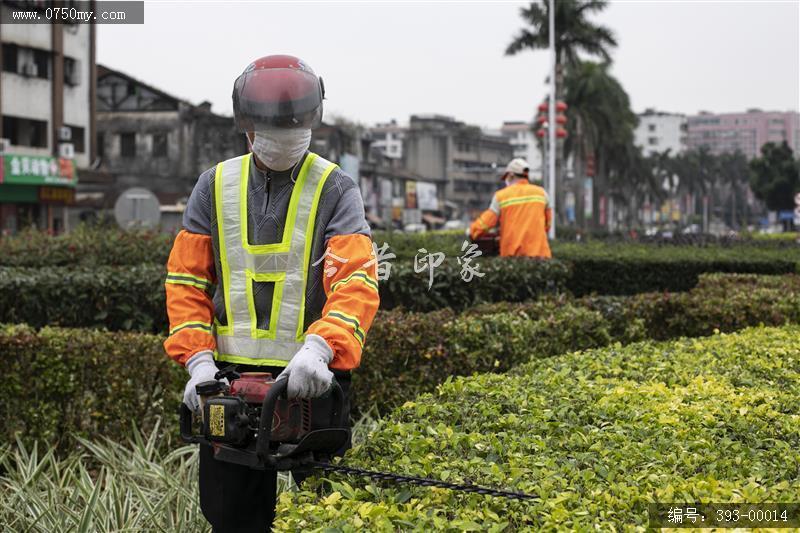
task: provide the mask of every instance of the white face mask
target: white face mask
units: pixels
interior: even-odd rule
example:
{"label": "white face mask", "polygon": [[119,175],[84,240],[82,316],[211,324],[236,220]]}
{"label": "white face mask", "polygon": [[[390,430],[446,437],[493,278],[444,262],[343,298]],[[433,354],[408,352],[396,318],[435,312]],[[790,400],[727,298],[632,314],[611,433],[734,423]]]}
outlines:
{"label": "white face mask", "polygon": [[262,131],[256,131],[252,145],[252,151],[264,165],[273,170],[282,171],[289,169],[300,160],[310,145],[311,129],[273,129]]}

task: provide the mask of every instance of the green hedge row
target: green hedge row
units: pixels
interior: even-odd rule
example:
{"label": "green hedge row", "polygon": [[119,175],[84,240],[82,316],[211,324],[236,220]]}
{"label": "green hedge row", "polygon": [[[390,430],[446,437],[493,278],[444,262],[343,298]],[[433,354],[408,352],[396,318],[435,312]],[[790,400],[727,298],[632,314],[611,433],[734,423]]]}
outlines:
{"label": "green hedge row", "polygon": [[[382,309],[401,308],[414,311],[430,311],[447,307],[462,311],[480,303],[529,301],[545,295],[568,291],[579,296],[588,294],[621,295],[658,291],[686,291],[695,286],[700,276],[708,272],[735,272],[765,274],[780,274],[795,271],[795,264],[787,261],[736,261],[724,262],[684,261],[666,262],[654,261],[584,260],[572,262],[572,267],[561,261],[543,261],[514,258],[496,258],[480,260],[481,272],[486,275],[467,282],[461,278],[461,266],[450,260],[436,269],[432,289],[428,289],[428,271],[417,272],[409,265],[395,265],[388,280],[381,282]],[[54,325],[69,327],[101,327],[113,330],[134,330],[148,332],[165,332],[168,328],[165,306],[164,267],[155,263],[131,266],[61,267],[28,268],[0,267],[0,323],[27,323],[35,326]]]}
{"label": "green hedge row", "polygon": [[[13,236],[0,236],[0,266],[26,266],[30,267],[74,265],[129,265],[143,263],[166,263],[174,236],[170,234],[145,231],[125,231],[113,226],[80,226],[67,234],[52,236],[40,231],[27,230]],[[654,240],[646,238],[636,241],[620,239],[590,239],[578,243],[572,238],[555,240],[551,245],[555,257],[571,260],[582,258],[646,258],[668,260],[682,259],[731,260],[739,259],[800,261],[800,247],[797,243],[797,232],[770,236],[753,235],[734,239],[709,236],[677,236],[673,239]],[[439,231],[417,234],[378,231],[373,233],[373,239],[379,246],[387,242],[398,261],[411,261],[422,247],[431,252],[441,252],[454,259],[463,254],[461,248],[465,239],[464,231]]]}
{"label": "green hedge row", "polygon": [[162,416],[172,433],[177,426],[176,415],[187,373],[164,355],[161,337],[147,334],[47,327],[37,331],[28,326],[0,326],[0,373],[3,377],[0,389],[0,441],[13,442],[13,433],[19,433],[24,439],[67,442],[63,437],[72,434],[94,438],[100,434],[123,442],[130,437],[133,422],[147,433]]}
{"label": "green hedge row", "polygon": [[[166,267],[155,264],[143,264],[134,266],[58,267],[28,268],[0,267],[0,323],[27,323],[34,326],[99,327],[114,330],[134,330],[146,332],[164,332],[168,330],[164,283]],[[550,293],[563,292],[569,276],[569,269],[564,263],[511,259],[481,264],[484,277],[465,282],[461,279],[459,266],[446,263],[436,270],[432,290],[428,290],[427,272],[416,273],[412,267],[398,266],[380,288],[383,308],[400,307],[416,310],[430,310],[443,307],[464,308],[480,303],[499,300],[522,301]]]}
{"label": "green hedge row", "polygon": [[780,325],[800,322],[800,275],[768,276],[714,274],[703,276],[698,287],[686,293],[652,293],[628,296],[570,298],[564,295],[523,303],[501,303],[478,306],[459,315],[447,310],[425,313],[386,312],[379,315],[370,332],[360,368],[354,375],[352,389],[358,408],[376,406],[383,412],[423,392],[431,391],[450,376],[504,371],[528,360],[582,349],[605,346],[613,342],[629,343],[639,340],[711,335],[715,330],[729,332],[756,325]]}
{"label": "green hedge row", "polygon": [[648,342],[590,350],[526,364],[505,375],[483,375],[446,382],[436,392],[407,403],[382,422],[363,444],[346,454],[347,465],[527,492],[540,499],[523,502],[437,489],[375,484],[368,479],[332,474],[301,491],[281,494],[275,530],[382,531],[407,530],[475,531],[560,530],[646,530],[649,502],[795,502],[800,496],[800,431],[796,420],[800,407],[800,327],[751,329],[737,334],[662,343]]}
{"label": "green hedge row", "polygon": [[171,247],[174,235],[149,231],[124,231],[114,226],[86,226],[82,225],[66,234],[55,236],[33,229],[27,229],[16,235],[0,237],[0,266],[34,267],[74,265],[134,265],[142,263],[155,263],[166,264]]}
{"label": "green hedge row", "polygon": [[[356,411],[386,411],[422,393],[429,392],[452,376],[504,372],[527,361],[573,351],[652,338],[661,339],[685,335],[700,336],[719,331],[733,331],[757,324],[776,325],[800,322],[800,276],[769,277],[716,275],[704,277],[699,287],[687,293],[572,299],[562,295],[527,303],[488,304],[459,315],[448,309],[427,313],[407,313],[396,310],[380,312],[369,335],[360,367],[353,375],[352,393]],[[97,408],[78,410],[63,421],[64,427],[96,427],[109,436],[123,438],[134,416],[125,417],[125,412],[142,412],[124,406],[145,404],[149,391],[157,391],[152,411],[145,412],[148,421],[161,413],[170,432],[174,432],[175,417],[172,404],[158,402],[168,393],[179,395],[183,385],[183,371],[165,357],[160,336],[80,329],[44,328],[39,334],[27,327],[9,327],[0,331],[0,373],[22,381],[42,375],[43,390],[29,408],[41,401],[45,412],[55,412],[62,402],[62,395],[49,400],[45,389],[53,382],[66,381],[70,387],[62,390],[64,402],[76,407],[88,403],[84,396],[103,389],[102,398],[110,398],[118,383],[127,384],[119,391],[121,408],[113,410],[125,420],[96,418]],[[11,435],[7,432],[20,428],[25,435],[44,436],[59,434],[35,418],[3,418],[0,438]],[[28,400],[13,387],[0,389],[0,404],[10,406],[11,413]]]}
{"label": "green hedge row", "polygon": [[36,327],[51,326],[106,328],[112,330],[133,330],[145,332],[163,332],[168,329],[164,285],[166,270],[164,266],[152,264],[143,264],[134,266],[58,267],[28,268],[0,267],[0,323],[26,323]]}
{"label": "green hedge row", "polygon": [[428,311],[450,307],[459,310],[483,303],[502,301],[524,301],[534,299],[543,295],[564,292],[571,278],[570,266],[560,261],[546,261],[521,258],[496,258],[476,260],[480,276],[465,279],[462,275],[462,268],[455,259],[449,258],[434,270],[433,283],[429,289],[430,278],[428,269],[417,272],[409,261],[399,262],[393,266],[388,279],[380,282],[381,308],[390,309],[401,307],[407,310]]}

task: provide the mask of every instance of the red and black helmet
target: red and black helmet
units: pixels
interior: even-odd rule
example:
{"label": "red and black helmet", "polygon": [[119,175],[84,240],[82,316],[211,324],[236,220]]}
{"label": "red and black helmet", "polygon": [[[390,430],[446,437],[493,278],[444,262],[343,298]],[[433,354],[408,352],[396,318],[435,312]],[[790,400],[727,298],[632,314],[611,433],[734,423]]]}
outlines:
{"label": "red and black helmet", "polygon": [[269,55],[256,60],[250,64],[234,83],[233,96],[234,117],[237,128],[243,131],[256,131],[273,128],[313,128],[321,123],[324,86],[321,78],[317,77],[312,69],[299,58],[288,55]]}

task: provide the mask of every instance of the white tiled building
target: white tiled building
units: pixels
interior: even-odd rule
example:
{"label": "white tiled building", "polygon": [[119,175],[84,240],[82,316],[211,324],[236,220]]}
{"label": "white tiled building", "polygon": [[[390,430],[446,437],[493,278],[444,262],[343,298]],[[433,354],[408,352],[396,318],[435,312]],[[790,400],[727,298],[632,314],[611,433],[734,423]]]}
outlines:
{"label": "white tiled building", "polygon": [[687,116],[683,115],[656,111],[648,108],[644,113],[639,114],[639,124],[635,131],[635,144],[642,149],[643,155],[649,155],[657,152],[661,153],[668,149],[672,155],[682,152],[686,149]]}

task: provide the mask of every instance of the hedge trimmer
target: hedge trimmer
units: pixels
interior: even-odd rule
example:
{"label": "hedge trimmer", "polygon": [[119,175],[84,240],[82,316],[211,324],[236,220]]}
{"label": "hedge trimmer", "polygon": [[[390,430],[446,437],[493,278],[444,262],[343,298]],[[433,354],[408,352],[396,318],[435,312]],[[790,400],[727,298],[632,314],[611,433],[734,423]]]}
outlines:
{"label": "hedge trimmer", "polygon": [[[316,469],[372,478],[377,481],[386,481],[423,486],[432,486],[465,492],[522,500],[539,500],[537,496],[467,484],[451,483],[435,479],[362,469],[330,463],[331,457],[349,442],[350,436],[342,407],[344,400],[342,389],[334,379],[330,392],[332,401],[290,399],[286,397],[287,379],[274,380],[269,373],[238,373],[233,366],[216,373],[215,380],[198,384],[196,388],[200,400],[199,433],[194,433],[193,428],[195,416],[185,404],[181,404],[180,417],[181,438],[186,442],[206,444],[212,446],[215,459],[260,470],[274,470],[278,471]],[[229,385],[217,380],[227,377]]]}

